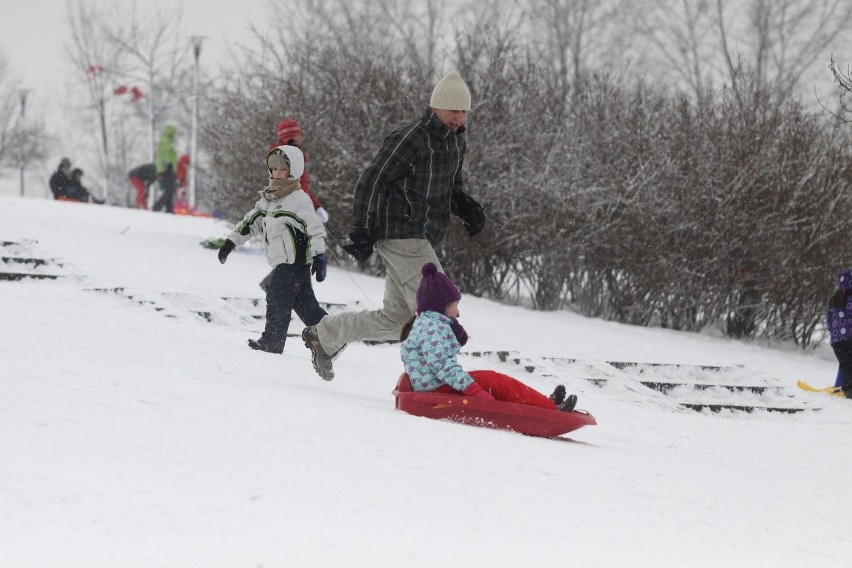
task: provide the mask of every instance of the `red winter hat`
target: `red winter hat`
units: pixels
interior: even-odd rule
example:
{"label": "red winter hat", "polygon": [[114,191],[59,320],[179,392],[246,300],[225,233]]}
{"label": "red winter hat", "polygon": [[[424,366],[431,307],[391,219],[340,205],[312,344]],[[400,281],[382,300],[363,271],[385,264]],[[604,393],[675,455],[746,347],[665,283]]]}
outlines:
{"label": "red winter hat", "polygon": [[296,136],[302,134],[300,123],[296,120],[287,116],[278,123],[277,132],[278,139],[281,144],[286,144]]}
{"label": "red winter hat", "polygon": [[453,282],[445,275],[437,270],[437,266],[430,262],[423,265],[421,270],[422,276],[416,295],[418,313],[429,311],[444,313],[447,305],[460,300],[461,296],[460,292]]}

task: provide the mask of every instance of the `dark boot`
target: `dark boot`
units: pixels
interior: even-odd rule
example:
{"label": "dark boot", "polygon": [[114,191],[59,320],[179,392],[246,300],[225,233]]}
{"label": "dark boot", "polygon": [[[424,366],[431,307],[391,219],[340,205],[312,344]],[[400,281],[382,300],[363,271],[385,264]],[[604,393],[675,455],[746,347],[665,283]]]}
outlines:
{"label": "dark boot", "polygon": [[577,400],[577,396],[571,393],[565,400],[562,404],[558,405],[558,410],[564,412],[572,412],[576,406]]}
{"label": "dark boot", "polygon": [[253,349],[271,353],[279,354],[283,353],[283,348],[279,350],[274,349],[268,346],[263,344],[259,341],[249,339],[247,342],[248,346]]}
{"label": "dark boot", "polygon": [[566,395],[566,388],[562,385],[557,385],[553,392],[549,397],[554,403],[558,408],[565,401]]}

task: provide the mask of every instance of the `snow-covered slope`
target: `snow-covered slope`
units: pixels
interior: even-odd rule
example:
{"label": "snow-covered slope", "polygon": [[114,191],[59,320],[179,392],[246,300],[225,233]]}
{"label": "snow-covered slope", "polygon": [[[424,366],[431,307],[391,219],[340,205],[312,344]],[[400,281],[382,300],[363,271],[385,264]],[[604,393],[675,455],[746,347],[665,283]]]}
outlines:
{"label": "snow-covered slope", "polygon": [[[224,266],[198,242],[228,230],[221,222],[116,208],[0,197],[0,271],[58,277],[0,282],[0,565],[17,567],[288,566],[845,566],[852,539],[848,526],[852,508],[847,489],[851,471],[852,402],[796,391],[797,378],[824,385],[833,381],[836,365],[827,347],[808,354],[665,330],[618,325],[563,312],[539,313],[465,296],[460,307],[473,351],[512,351],[506,358],[464,356],[467,368],[495,368],[514,375],[546,393],[561,381],[599,421],[560,440],[548,440],[413,417],[395,410],[391,392],[401,368],[397,346],[352,344],[336,363],[337,379],[326,383],[313,374],[307,349],[294,337],[280,356],[251,351],[244,342],[262,329],[259,280],[269,271],[261,254],[235,252]],[[381,303],[383,281],[332,267],[326,282],[315,286],[321,301],[369,309]],[[652,380],[762,387],[758,391],[674,389],[666,396],[641,384]],[[683,402],[785,408],[799,412],[692,412]],[[670,363],[664,367],[614,367],[606,362]]]}

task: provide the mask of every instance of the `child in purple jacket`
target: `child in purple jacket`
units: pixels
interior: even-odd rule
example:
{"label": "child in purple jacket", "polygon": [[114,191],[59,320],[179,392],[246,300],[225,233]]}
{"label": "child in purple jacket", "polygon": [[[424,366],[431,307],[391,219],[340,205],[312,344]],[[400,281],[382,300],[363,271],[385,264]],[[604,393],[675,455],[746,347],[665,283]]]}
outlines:
{"label": "child in purple jacket", "polygon": [[840,273],[838,287],[829,300],[826,314],[828,327],[830,334],[830,342],[839,363],[840,372],[842,379],[842,390],[846,398],[852,399],[852,269],[847,269]]}

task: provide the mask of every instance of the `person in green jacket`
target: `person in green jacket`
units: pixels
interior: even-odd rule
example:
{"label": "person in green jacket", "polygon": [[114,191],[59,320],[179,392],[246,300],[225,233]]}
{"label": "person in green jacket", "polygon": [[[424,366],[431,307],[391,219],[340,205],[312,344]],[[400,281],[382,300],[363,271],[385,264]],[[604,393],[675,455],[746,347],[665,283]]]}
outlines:
{"label": "person in green jacket", "polygon": [[154,205],[152,210],[159,211],[165,208],[166,212],[173,213],[174,194],[177,187],[177,179],[176,175],[178,158],[174,145],[176,126],[169,122],[164,125],[162,135],[159,139],[156,156],[156,163],[157,181],[161,190],[161,195]]}

